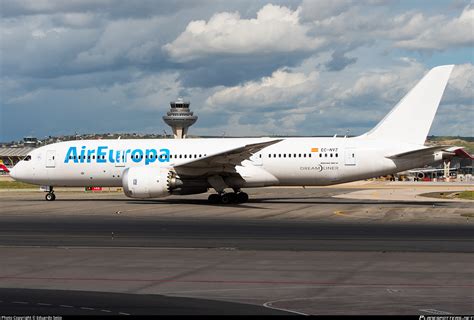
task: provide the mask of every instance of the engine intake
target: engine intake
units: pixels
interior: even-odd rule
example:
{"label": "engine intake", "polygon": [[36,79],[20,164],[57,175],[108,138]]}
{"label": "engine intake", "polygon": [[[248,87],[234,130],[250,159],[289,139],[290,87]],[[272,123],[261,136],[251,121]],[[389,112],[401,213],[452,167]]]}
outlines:
{"label": "engine intake", "polygon": [[125,195],[132,198],[153,198],[164,197],[170,195],[173,189],[178,187],[183,183],[176,176],[174,172],[168,169],[140,166],[142,167],[130,167],[125,170],[122,177],[122,183]]}

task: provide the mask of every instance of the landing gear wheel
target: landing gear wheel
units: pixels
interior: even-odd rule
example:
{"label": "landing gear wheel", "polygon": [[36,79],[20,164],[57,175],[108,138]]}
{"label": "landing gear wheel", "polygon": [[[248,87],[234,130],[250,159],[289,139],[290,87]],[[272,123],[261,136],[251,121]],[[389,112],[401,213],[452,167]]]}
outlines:
{"label": "landing gear wheel", "polygon": [[247,193],[243,192],[239,192],[237,195],[237,202],[240,203],[244,203],[248,201],[249,199],[249,197]]}
{"label": "landing gear wheel", "polygon": [[45,197],[46,200],[49,201],[54,201],[56,198],[54,193],[47,193]]}
{"label": "landing gear wheel", "polygon": [[211,194],[210,196],[209,194],[208,201],[209,203],[214,204],[220,203],[220,199],[221,200],[219,195],[217,194]]}
{"label": "landing gear wheel", "polygon": [[229,193],[230,194],[224,193],[226,194],[221,195],[220,200],[222,204],[228,204],[232,202],[232,198],[233,198],[231,194]]}

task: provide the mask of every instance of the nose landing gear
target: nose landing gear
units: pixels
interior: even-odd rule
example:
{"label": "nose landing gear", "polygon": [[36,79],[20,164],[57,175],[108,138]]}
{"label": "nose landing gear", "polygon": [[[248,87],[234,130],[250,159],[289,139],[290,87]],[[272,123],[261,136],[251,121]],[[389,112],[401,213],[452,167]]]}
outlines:
{"label": "nose landing gear", "polygon": [[48,201],[54,201],[56,198],[55,193],[54,195],[53,187],[50,187],[49,190],[45,196],[45,200]]}

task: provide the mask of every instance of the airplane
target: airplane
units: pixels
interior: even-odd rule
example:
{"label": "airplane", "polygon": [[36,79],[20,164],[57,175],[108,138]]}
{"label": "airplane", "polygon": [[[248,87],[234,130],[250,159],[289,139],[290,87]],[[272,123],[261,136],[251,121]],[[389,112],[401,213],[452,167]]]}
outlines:
{"label": "airplane", "polygon": [[230,138],[184,139],[95,140],[66,141],[43,146],[31,152],[11,170],[10,175],[16,180],[44,186],[47,193],[45,197],[48,201],[55,200],[54,187],[122,187],[127,197],[144,199],[164,197],[170,195],[185,195],[205,193],[211,188],[216,191],[207,198],[212,204],[245,203],[250,197],[241,189],[272,186],[320,186],[336,184],[381,176],[415,168],[452,156],[453,150],[443,146],[424,146],[425,141],[454,65],[446,65],[432,68],[401,101],[371,130],[359,136],[352,137]]}
{"label": "airplane", "polygon": [[2,160],[0,160],[0,174],[8,174],[10,171],[9,170],[4,164]]}

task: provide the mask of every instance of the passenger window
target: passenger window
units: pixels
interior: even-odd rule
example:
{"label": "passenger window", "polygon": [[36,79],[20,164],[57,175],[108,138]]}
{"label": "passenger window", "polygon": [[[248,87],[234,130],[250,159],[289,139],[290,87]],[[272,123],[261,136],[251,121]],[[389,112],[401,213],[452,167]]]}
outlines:
{"label": "passenger window", "polygon": [[331,152],[330,157],[333,157],[333,154]]}
{"label": "passenger window", "polygon": [[335,157],[338,157],[338,153],[337,154],[336,152]]}
{"label": "passenger window", "polygon": [[319,154],[319,157],[322,157],[322,154]]}

